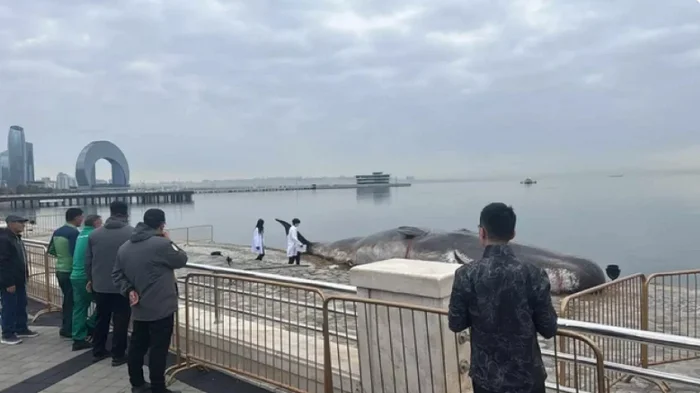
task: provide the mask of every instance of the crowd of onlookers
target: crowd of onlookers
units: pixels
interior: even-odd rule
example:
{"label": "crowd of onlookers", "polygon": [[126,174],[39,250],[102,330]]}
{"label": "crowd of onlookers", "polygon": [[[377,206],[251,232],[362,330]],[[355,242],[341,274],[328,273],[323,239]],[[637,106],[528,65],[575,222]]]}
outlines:
{"label": "crowd of onlookers", "polygon": [[[128,206],[121,201],[110,204],[110,216],[104,223],[99,215],[84,216],[81,209],[71,208],[66,211],[66,224],[53,232],[48,251],[55,259],[56,278],[63,294],[63,314],[60,336],[73,340],[73,350],[91,349],[96,362],[111,356],[113,367],[128,363],[132,393],[170,392],[165,385],[164,375],[167,354],[174,326],[174,314],[178,309],[177,287],[174,270],[186,266],[187,254],[171,241],[165,229],[165,213],[158,209],[149,209],[135,228],[128,225]],[[538,333],[546,338],[552,338],[557,332],[557,315],[551,303],[549,278],[544,270],[532,264],[521,262],[508,243],[515,237],[516,216],[512,208],[501,203],[492,203],[482,210],[479,223],[479,237],[484,249],[483,258],[458,268],[455,274],[448,315],[449,328],[457,333],[470,328],[471,357],[470,373],[475,393],[544,393],[546,376],[537,338]],[[39,335],[29,328],[27,314],[27,258],[21,236],[26,219],[15,215],[6,216],[7,228],[0,232],[0,296],[2,303],[2,344],[20,344],[23,339]],[[294,219],[288,234],[289,263],[297,263],[301,245],[297,233],[298,219]],[[252,249],[261,259],[264,255],[263,219],[256,224]],[[143,366],[145,354],[149,352],[150,385],[144,381]],[[110,323],[114,326],[111,349],[106,349]],[[133,329],[127,352],[127,329],[133,318]],[[90,316],[88,311],[93,301],[97,310]]]}
{"label": "crowd of onlookers", "polygon": [[[55,275],[63,297],[60,336],[72,340],[72,350],[77,351],[91,349],[95,363],[110,357],[112,366],[127,365],[133,393],[167,393],[164,376],[168,350],[174,327],[174,315],[178,308],[177,285],[174,270],[185,267],[188,255],[171,241],[165,227],[166,222],[165,213],[159,209],[148,209],[136,227],[129,225],[128,205],[120,200],[110,203],[110,217],[104,220],[98,215],[87,215],[79,208],[68,208],[65,214],[66,223],[54,231],[48,246],[48,253],[55,257]],[[0,231],[0,297],[2,308],[2,344],[13,345],[22,343],[22,339],[35,337],[39,334],[29,328],[27,307],[28,261],[21,235],[28,219],[17,215],[10,215],[6,217],[7,227]],[[150,384],[145,381],[143,370],[145,356],[148,351]],[[130,320],[133,324],[130,342],[127,337]],[[111,347],[107,348],[110,326],[112,324]],[[93,313],[88,312],[94,302],[95,308]]]}

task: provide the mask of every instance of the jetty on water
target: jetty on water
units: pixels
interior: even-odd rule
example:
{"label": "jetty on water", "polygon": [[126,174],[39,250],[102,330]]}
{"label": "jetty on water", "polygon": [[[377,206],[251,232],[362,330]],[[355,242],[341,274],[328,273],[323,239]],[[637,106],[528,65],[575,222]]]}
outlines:
{"label": "jetty on water", "polygon": [[113,201],[120,200],[128,203],[145,204],[172,203],[192,203],[194,191],[190,190],[159,190],[155,191],[145,190],[135,190],[125,189],[123,190],[98,190],[43,194],[34,194],[0,195],[0,203],[10,203],[13,208],[29,208],[45,206],[100,205],[108,205]]}
{"label": "jetty on water", "polygon": [[377,189],[401,187],[410,187],[412,183],[390,183],[381,185],[363,184],[327,184],[293,185],[267,186],[253,186],[229,187],[195,188],[191,190],[198,194],[221,193],[240,193],[263,192],[301,191],[310,190],[310,191],[319,190],[361,189]]}

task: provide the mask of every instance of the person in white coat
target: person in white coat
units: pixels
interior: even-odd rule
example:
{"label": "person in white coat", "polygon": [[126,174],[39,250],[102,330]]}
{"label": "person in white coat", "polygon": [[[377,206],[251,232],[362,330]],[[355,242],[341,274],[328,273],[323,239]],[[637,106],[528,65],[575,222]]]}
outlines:
{"label": "person in white coat", "polygon": [[253,253],[257,254],[256,260],[262,261],[265,255],[264,238],[264,219],[258,219],[256,226],[254,230],[253,239],[251,250]]}
{"label": "person in white coat", "polygon": [[304,250],[304,245],[298,238],[298,229],[297,229],[300,224],[300,220],[298,218],[294,218],[287,237],[287,255],[289,259],[288,264],[292,264],[296,263],[298,265],[300,264],[301,254]]}

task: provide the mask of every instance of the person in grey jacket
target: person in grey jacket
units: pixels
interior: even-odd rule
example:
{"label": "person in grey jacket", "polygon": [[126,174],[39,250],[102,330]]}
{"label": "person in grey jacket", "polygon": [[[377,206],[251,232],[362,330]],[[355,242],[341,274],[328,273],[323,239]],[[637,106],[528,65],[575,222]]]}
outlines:
{"label": "person in grey jacket", "polygon": [[[120,247],[112,275],[114,283],[123,295],[129,299],[132,308],[133,322],[133,330],[128,352],[128,370],[133,392],[169,393],[173,391],[166,388],[164,376],[168,351],[174,327],[174,315],[178,310],[178,291],[174,270],[185,267],[188,258],[186,253],[170,240],[165,229],[165,213],[159,209],[150,209],[145,212],[143,221],[137,225],[130,239]],[[145,382],[143,370],[144,357],[149,351],[149,365],[150,385]]]}
{"label": "person in grey jacket", "polygon": [[[112,280],[112,274],[119,247],[128,241],[134,229],[128,223],[128,205],[121,201],[115,201],[110,204],[110,216],[106,221],[103,226],[93,231],[88,238],[88,244],[85,254],[85,269],[88,281],[87,288],[88,292],[93,292],[96,305],[97,320],[93,336],[93,357],[96,362],[112,355],[112,365],[117,366],[127,363],[126,353],[128,336],[128,327],[131,315],[131,309],[127,298],[122,296]],[[112,320],[114,327],[111,352],[106,350],[106,344],[110,326]]]}

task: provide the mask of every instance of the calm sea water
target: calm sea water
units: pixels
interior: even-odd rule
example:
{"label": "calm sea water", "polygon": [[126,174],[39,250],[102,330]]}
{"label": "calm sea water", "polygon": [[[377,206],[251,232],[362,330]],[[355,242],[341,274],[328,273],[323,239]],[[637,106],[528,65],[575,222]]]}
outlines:
{"label": "calm sea water", "polygon": [[[311,241],[331,240],[366,234],[402,225],[409,225],[448,230],[462,228],[476,230],[480,209],[491,201],[502,201],[512,205],[518,216],[516,241],[589,258],[604,266],[613,263],[620,264],[624,274],[694,268],[700,267],[698,229],[700,222],[700,176],[628,176],[620,178],[601,176],[578,176],[570,178],[539,179],[539,184],[529,187],[521,185],[516,181],[416,184],[411,187],[380,190],[335,190],[265,193],[197,195],[193,205],[161,205],[166,212],[169,227],[212,224],[216,241],[243,244],[250,244],[254,224],[259,217],[266,220],[267,245],[284,249],[284,231],[274,218],[291,219],[298,216],[302,222],[300,230]],[[148,206],[134,206],[131,213],[135,221]],[[61,214],[62,209],[42,208],[36,214]],[[96,208],[100,214],[107,215],[107,207]]]}

